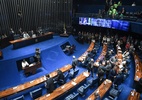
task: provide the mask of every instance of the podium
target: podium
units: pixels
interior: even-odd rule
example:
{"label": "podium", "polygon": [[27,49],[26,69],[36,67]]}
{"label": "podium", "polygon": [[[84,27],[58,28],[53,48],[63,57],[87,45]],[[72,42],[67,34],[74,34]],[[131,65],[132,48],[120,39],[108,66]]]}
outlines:
{"label": "podium", "polygon": [[36,62],[38,63],[33,63],[29,65],[29,66],[24,69],[24,73],[26,76],[30,74],[35,74],[37,69],[41,67],[41,62]]}

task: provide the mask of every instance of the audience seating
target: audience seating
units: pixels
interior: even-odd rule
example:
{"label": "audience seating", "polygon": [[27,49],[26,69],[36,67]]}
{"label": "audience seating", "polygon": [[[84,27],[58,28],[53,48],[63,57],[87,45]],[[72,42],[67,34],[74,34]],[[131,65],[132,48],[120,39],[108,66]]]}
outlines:
{"label": "audience seating", "polygon": [[22,95],[13,99],[11,100],[24,100],[24,95]]}
{"label": "audience seating", "polygon": [[42,88],[39,88],[31,92],[30,93],[31,97],[34,99],[38,98],[38,97],[42,96]]}
{"label": "audience seating", "polygon": [[90,85],[85,84],[81,86],[77,89],[77,91],[82,97],[85,96],[86,91],[87,93],[88,88]]}

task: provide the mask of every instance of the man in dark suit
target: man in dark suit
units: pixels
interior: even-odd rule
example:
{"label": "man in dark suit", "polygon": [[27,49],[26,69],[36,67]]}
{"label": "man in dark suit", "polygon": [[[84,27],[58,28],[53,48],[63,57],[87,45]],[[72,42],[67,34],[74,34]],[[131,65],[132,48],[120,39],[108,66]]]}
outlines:
{"label": "man in dark suit", "polygon": [[75,69],[77,65],[78,61],[75,56],[73,56],[72,65],[73,70],[75,71]]}
{"label": "man in dark suit", "polygon": [[105,73],[102,66],[99,66],[97,73],[96,77],[97,75],[98,77],[98,85],[100,85],[104,80],[104,75]]}
{"label": "man in dark suit", "polygon": [[114,80],[114,85],[116,85],[118,87],[123,81],[124,77],[122,76],[124,76],[120,70],[119,72],[115,79]]}
{"label": "man in dark suit", "polygon": [[91,60],[88,64],[87,66],[88,72],[91,72],[91,76],[94,77],[94,60],[92,58]]}
{"label": "man in dark suit", "polygon": [[65,78],[63,72],[62,71],[58,69],[57,72],[57,76],[55,80],[60,83],[64,83],[65,82]]}
{"label": "man in dark suit", "polygon": [[110,70],[108,77],[108,79],[109,79],[113,82],[116,77],[117,74],[116,69],[117,67],[115,66],[114,68]]}
{"label": "man in dark suit", "polygon": [[53,78],[50,77],[49,74],[45,77],[47,77],[47,79],[45,83],[45,86],[48,92],[51,93],[53,92],[55,88]]}

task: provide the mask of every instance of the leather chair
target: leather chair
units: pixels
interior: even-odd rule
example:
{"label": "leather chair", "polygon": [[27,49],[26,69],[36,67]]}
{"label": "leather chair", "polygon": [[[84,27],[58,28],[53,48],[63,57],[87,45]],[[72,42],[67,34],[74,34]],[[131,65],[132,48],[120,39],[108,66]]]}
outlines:
{"label": "leather chair", "polygon": [[79,69],[74,70],[76,71],[71,70],[69,73],[69,77],[72,78],[73,78],[78,74],[79,70]]}
{"label": "leather chair", "polygon": [[93,78],[87,81],[87,83],[88,83],[90,87],[94,87],[96,84],[97,82],[98,84],[98,78]]}
{"label": "leather chair", "polygon": [[11,100],[24,100],[24,95],[22,95],[13,99]]}
{"label": "leather chair", "polygon": [[89,85],[85,84],[83,85],[77,89],[77,91],[83,98],[85,95],[85,94],[87,91],[89,87]]}
{"label": "leather chair", "polygon": [[42,88],[39,88],[31,92],[30,93],[31,97],[34,99],[38,98],[38,97],[42,96]]}
{"label": "leather chair", "polygon": [[63,100],[78,100],[79,93],[73,93],[69,95]]}
{"label": "leather chair", "polygon": [[113,100],[117,100],[118,96],[121,92],[122,91],[122,87],[117,89],[116,88],[112,88],[109,93],[109,99]]}

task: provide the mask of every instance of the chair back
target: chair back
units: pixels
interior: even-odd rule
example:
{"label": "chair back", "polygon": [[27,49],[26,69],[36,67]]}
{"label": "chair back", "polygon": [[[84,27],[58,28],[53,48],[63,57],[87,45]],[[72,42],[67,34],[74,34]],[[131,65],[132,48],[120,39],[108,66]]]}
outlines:
{"label": "chair back", "polygon": [[31,97],[34,99],[38,98],[38,97],[42,96],[42,88],[39,88],[31,92],[30,93]]}

